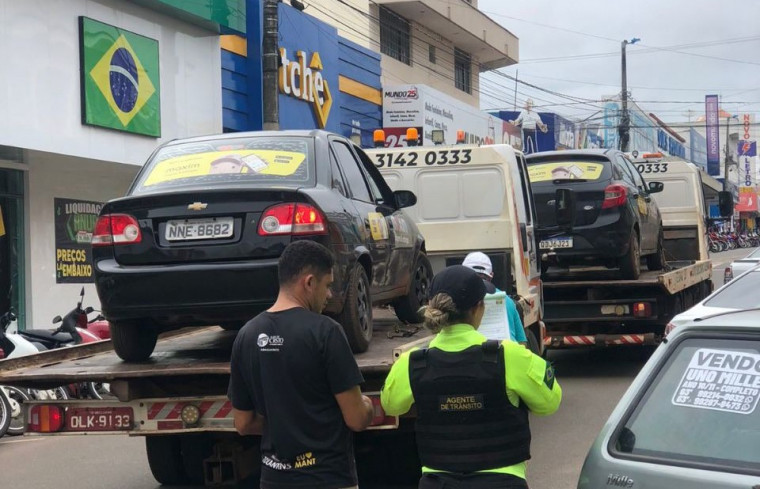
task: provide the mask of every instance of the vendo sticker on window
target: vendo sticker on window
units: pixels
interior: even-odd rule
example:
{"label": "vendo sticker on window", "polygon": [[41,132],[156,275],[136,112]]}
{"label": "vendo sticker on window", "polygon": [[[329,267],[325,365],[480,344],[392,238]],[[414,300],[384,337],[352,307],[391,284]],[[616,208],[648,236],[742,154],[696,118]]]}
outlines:
{"label": "vendo sticker on window", "polygon": [[673,405],[743,414],[751,414],[756,409],[760,395],[760,354],[711,349],[699,349],[694,354],[677,388],[672,401]]}

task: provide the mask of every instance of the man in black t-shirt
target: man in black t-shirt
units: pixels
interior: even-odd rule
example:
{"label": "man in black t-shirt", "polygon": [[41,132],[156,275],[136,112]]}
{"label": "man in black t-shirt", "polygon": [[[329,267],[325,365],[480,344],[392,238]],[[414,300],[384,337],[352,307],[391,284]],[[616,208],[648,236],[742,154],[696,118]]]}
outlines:
{"label": "man in black t-shirt", "polygon": [[242,435],[262,434],[261,448],[262,458],[261,489],[311,488],[338,489],[358,486],[351,431],[361,431],[370,424],[374,412],[371,400],[361,394],[359,386],[364,381],[340,324],[320,314],[331,295],[333,257],[326,247],[311,241],[296,241],[285,249],[279,261],[278,269],[280,290],[275,304],[267,311],[258,315],[242,328],[234,343],[231,359],[231,373],[228,395],[232,403],[236,430]]}

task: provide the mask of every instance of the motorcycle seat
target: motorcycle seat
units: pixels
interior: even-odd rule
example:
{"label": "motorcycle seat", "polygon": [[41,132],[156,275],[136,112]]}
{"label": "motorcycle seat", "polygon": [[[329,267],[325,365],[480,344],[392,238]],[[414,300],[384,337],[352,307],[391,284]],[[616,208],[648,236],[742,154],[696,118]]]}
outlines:
{"label": "motorcycle seat", "polygon": [[43,341],[62,343],[70,343],[74,342],[74,338],[69,333],[63,332],[53,333],[55,332],[51,330],[33,329],[24,330],[24,331],[20,334]]}

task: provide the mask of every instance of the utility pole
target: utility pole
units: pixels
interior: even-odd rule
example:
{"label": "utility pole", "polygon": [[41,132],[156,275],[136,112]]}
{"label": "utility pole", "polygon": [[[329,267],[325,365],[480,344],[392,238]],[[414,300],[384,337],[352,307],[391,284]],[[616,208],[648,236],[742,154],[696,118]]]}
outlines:
{"label": "utility pole", "polygon": [[[731,117],[726,112],[726,129],[725,150],[724,173],[723,190],[725,191],[729,190],[728,180],[729,174],[729,131],[730,121]],[[720,119],[720,104],[718,109],[719,115],[719,121]]]}
{"label": "utility pole", "polygon": [[514,99],[514,110],[516,113],[517,109],[517,94],[518,84],[519,70],[516,70],[515,80]]}
{"label": "utility pole", "polygon": [[278,0],[263,0],[263,24],[264,30],[263,35],[262,54],[263,76],[262,104],[263,108],[263,130],[279,130],[278,87],[279,59],[278,44]]}
{"label": "utility pole", "polygon": [[621,98],[622,112],[620,122],[618,129],[619,133],[619,149],[624,152],[627,152],[629,148],[630,132],[630,118],[628,110],[627,70],[626,63],[626,45],[633,44],[641,40],[638,38],[633,38],[631,41],[625,40],[621,42],[621,67],[622,77]]}

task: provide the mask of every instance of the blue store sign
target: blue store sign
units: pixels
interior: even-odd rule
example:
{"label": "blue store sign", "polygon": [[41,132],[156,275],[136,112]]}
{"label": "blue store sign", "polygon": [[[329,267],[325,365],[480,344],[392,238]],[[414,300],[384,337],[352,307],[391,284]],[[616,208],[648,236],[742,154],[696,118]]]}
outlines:
{"label": "blue store sign", "polygon": [[278,8],[280,29],[279,118],[281,129],[323,129],[349,137],[353,134],[361,134],[363,146],[372,146],[372,131],[382,126],[382,107],[380,55],[358,45],[339,36],[335,28],[287,5],[280,3]]}

